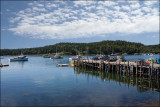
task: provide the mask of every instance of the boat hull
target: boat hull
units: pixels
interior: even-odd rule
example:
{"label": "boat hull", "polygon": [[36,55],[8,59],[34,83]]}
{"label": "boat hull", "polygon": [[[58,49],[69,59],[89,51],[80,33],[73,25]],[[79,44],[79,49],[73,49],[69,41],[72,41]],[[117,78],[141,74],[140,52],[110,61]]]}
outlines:
{"label": "boat hull", "polygon": [[66,67],[70,65],[67,64],[57,64],[57,67]]}
{"label": "boat hull", "polygon": [[28,58],[24,58],[26,59],[9,59],[10,62],[17,61],[28,61]]}

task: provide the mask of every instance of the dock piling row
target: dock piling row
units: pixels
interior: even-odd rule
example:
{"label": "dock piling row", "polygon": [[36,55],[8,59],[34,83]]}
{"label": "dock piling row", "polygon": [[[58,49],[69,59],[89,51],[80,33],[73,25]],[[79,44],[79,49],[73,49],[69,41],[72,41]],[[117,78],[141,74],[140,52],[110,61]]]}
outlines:
{"label": "dock piling row", "polygon": [[117,72],[117,74],[122,74],[127,76],[130,75],[135,76],[144,77],[144,76],[148,78],[149,77],[151,79],[156,78],[154,79],[159,79],[160,75],[159,71],[160,69],[160,64],[156,64],[152,63],[148,65],[145,65],[139,64],[135,62],[129,62],[131,61],[123,62],[112,62],[100,60],[92,60],[86,59],[88,60],[75,60],[74,63],[74,67],[88,68],[97,69],[101,71],[110,72]]}

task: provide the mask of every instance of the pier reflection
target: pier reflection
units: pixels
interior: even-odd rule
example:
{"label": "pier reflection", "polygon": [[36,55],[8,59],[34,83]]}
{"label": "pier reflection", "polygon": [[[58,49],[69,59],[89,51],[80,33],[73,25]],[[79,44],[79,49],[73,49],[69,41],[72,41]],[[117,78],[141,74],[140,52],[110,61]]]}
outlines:
{"label": "pier reflection", "polygon": [[75,75],[80,74],[88,75],[88,78],[90,75],[93,79],[93,77],[99,78],[103,81],[101,82],[110,81],[115,81],[116,85],[119,85],[121,87],[122,84],[126,85],[128,88],[131,87],[136,87],[139,93],[140,92],[144,92],[148,91],[153,93],[155,91],[160,92],[160,80],[152,80],[147,78],[143,78],[132,76],[128,76],[120,74],[119,74],[112,72],[108,72],[98,71],[91,69],[85,69],[79,68],[75,68],[74,73],[75,73],[77,74]]}

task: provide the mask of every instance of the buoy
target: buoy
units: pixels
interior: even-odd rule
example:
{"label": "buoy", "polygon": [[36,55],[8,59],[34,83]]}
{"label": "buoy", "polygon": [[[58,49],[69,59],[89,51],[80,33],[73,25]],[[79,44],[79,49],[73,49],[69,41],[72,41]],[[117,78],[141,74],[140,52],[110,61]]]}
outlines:
{"label": "buoy", "polygon": [[146,61],[147,64],[151,63],[149,62],[151,61]]}
{"label": "buoy", "polygon": [[74,67],[74,63],[72,61],[70,64],[71,67]]}

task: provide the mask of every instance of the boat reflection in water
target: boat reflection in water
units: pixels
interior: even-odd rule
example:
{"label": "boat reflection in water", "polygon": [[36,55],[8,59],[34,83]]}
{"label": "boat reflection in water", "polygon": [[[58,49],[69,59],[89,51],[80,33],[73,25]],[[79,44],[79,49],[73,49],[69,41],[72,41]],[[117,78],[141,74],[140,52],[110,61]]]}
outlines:
{"label": "boat reflection in water", "polygon": [[89,79],[90,75],[93,79],[93,77],[100,78],[103,82],[108,81],[115,81],[117,86],[118,84],[121,88],[122,83],[123,84],[129,88],[132,87],[137,87],[137,91],[140,92],[144,92],[148,91],[153,93],[154,91],[159,92],[160,92],[160,80],[156,79],[158,80],[153,80],[149,79],[132,76],[126,76],[122,74],[119,74],[112,72],[97,71],[95,70],[89,69],[75,68],[74,72],[77,74],[82,74],[87,75],[87,79]]}

